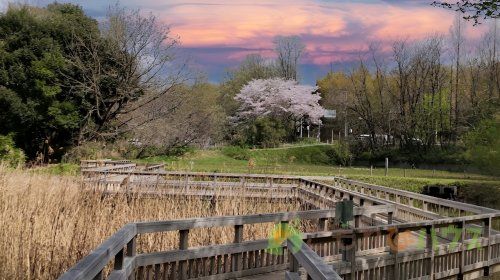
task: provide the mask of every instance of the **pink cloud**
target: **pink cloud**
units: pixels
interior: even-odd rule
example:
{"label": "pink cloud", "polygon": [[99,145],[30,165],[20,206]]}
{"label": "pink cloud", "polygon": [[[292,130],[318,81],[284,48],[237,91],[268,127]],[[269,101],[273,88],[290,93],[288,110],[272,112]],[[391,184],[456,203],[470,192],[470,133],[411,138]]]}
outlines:
{"label": "pink cloud", "polygon": [[[418,40],[428,35],[438,33],[446,35],[455,16],[453,12],[431,6],[421,1],[388,2],[379,0],[370,2],[339,0],[334,1],[316,0],[283,0],[261,1],[225,0],[197,0],[191,3],[179,0],[169,0],[167,4],[156,0],[146,0],[152,11],[159,14],[163,22],[171,24],[173,32],[180,36],[183,46],[191,48],[224,47],[246,49],[230,51],[223,59],[240,60],[249,53],[259,52],[265,56],[272,56],[272,40],[277,35],[298,35],[303,37],[307,47],[306,63],[327,64],[333,61],[342,61],[355,59],[355,51],[366,50],[369,43],[375,41],[381,42],[383,50],[389,51],[391,43],[396,39],[405,38]],[[477,40],[484,28],[470,27],[467,33],[471,39]]]}

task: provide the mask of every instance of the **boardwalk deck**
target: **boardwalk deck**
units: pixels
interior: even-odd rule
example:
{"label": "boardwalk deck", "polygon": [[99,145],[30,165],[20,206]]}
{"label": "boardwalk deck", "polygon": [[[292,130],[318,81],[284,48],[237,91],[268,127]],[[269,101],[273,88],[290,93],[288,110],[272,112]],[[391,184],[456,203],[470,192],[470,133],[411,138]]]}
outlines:
{"label": "boardwalk deck", "polygon": [[[295,199],[318,210],[260,215],[221,217],[128,224],[61,277],[61,279],[91,279],[105,276],[103,270],[106,264],[114,260],[114,270],[108,275],[108,279],[285,279],[303,278],[307,274],[313,279],[336,279],[333,275],[338,275],[344,279],[477,279],[500,269],[500,213],[493,209],[460,203],[335,177],[329,178],[333,183],[323,183],[321,178],[304,178],[292,176],[165,172],[160,165],[152,166],[150,170],[137,170],[130,162],[114,163],[105,160],[103,163],[85,162],[82,170],[87,187],[98,188],[111,192],[139,192],[150,195],[190,195],[202,197],[238,195],[248,197]],[[245,241],[242,234],[247,225],[258,223],[286,223],[297,218],[317,224],[316,230],[302,233],[300,251],[295,251],[285,241],[281,246],[283,254],[279,256],[268,250],[268,240]],[[137,254],[135,239],[138,234],[177,231],[179,235],[179,246],[178,250],[141,254]],[[234,226],[235,243],[192,248],[187,246],[191,229],[216,227],[219,226]],[[335,203],[344,199],[352,200],[356,207],[354,212],[355,218],[347,229],[339,229],[335,215]]]}

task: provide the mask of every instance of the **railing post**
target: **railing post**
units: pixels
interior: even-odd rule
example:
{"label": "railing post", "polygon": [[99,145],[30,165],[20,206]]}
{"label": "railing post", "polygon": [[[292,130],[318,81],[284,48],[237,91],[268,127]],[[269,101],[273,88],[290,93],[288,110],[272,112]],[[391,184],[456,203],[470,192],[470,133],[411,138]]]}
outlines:
{"label": "railing post", "polygon": [[[281,233],[280,231],[280,235],[283,240],[287,240],[290,231],[289,226],[289,222],[287,221],[281,221],[280,227]],[[284,250],[279,252],[282,252],[279,256],[282,262],[284,263],[285,259],[284,248],[281,249]]]}
{"label": "railing post", "polygon": [[123,248],[115,255],[114,264],[114,270],[119,270],[123,269],[124,257],[124,248]]}
{"label": "railing post", "polygon": [[[180,230],[179,233],[179,250],[184,250],[188,249],[189,231],[190,230]],[[188,261],[186,260],[184,261],[179,262],[179,266],[180,279],[187,279],[187,271]]]}
{"label": "railing post", "polygon": [[350,278],[351,280],[355,280],[356,278],[356,272],[357,268],[356,261],[357,242],[358,241],[356,231],[353,231],[352,240],[351,250],[350,255],[351,273],[351,277]]}
{"label": "railing post", "polygon": [[430,255],[428,267],[429,274],[429,278],[430,280],[434,280],[434,242],[433,238],[434,232],[434,226],[428,226],[424,229],[426,229],[426,246],[427,250]]}
{"label": "railing post", "polygon": [[487,266],[484,267],[484,270],[483,275],[486,276],[490,276],[490,265],[489,263],[491,259],[491,245],[490,247],[491,241],[490,242],[491,232],[491,225],[492,219],[491,217],[484,219],[484,231],[485,229],[484,236],[487,240],[486,251],[486,256]]}
{"label": "railing post", "polygon": [[361,219],[361,215],[356,215],[354,218],[354,226],[355,228],[359,228],[360,226]]}
{"label": "railing post", "polygon": [[386,223],[391,224],[393,223],[393,212],[389,212],[388,215],[388,222]]}
{"label": "railing post", "polygon": [[461,236],[460,240],[461,244],[460,263],[459,269],[460,267],[459,274],[457,275],[457,279],[462,280],[464,275],[465,259],[465,255],[467,247],[465,244],[466,232],[466,226],[465,221],[462,221],[457,224],[457,228],[461,230]]}
{"label": "railing post", "polygon": [[398,280],[399,278],[399,266],[398,262],[399,244],[398,239],[399,231],[398,227],[395,227],[392,236],[391,234],[387,235],[390,240],[387,241],[390,242],[390,253],[394,255],[393,278],[393,279]]}
{"label": "railing post", "polygon": [[[136,238],[135,236],[127,243],[126,256],[129,257],[135,257],[136,255],[137,250],[136,247]],[[135,272],[132,272],[128,278],[130,280],[134,280],[135,278]]]}
{"label": "railing post", "polygon": [[[241,243],[243,240],[243,225],[235,225],[234,228],[235,232],[234,239],[234,243]],[[241,253],[236,253],[238,254],[233,254],[232,259],[232,271],[238,271],[240,268],[241,257]]]}
{"label": "railing post", "polygon": [[297,260],[294,255],[293,256],[292,250],[289,249],[288,251],[290,263],[289,264],[289,271],[292,272],[297,273],[299,270],[299,264]]}
{"label": "railing post", "polygon": [[321,231],[326,231],[327,229],[327,225],[326,220],[327,222],[328,218],[320,218],[318,222],[318,230]]}

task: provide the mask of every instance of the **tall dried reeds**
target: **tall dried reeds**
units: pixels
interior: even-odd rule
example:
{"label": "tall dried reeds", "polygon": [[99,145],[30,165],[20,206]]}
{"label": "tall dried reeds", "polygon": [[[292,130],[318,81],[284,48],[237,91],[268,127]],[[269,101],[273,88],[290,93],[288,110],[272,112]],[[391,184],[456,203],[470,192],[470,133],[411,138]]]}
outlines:
{"label": "tall dried reeds", "polygon": [[[57,176],[41,174],[20,170],[13,170],[0,165],[0,279],[52,279],[56,278],[125,224],[136,221],[163,220],[226,215],[239,215],[297,210],[297,203],[270,203],[241,198],[220,200],[215,204],[197,197],[179,196],[167,196],[157,197],[125,194],[105,195],[101,192],[84,190],[80,178],[71,176]],[[231,242],[233,238],[232,228],[215,228],[213,229],[194,229],[190,235],[190,246],[196,246]],[[138,247],[140,251],[157,251],[176,248],[178,241],[176,232],[166,233],[148,234],[140,237]],[[249,226],[245,232],[245,239],[254,239],[265,238],[273,225],[266,224],[258,226]]]}

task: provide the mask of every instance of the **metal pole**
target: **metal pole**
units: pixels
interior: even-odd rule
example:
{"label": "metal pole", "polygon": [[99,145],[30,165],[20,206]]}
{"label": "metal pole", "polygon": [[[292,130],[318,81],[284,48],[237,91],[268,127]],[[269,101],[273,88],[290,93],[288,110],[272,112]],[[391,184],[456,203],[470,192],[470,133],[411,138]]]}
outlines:
{"label": "metal pole", "polygon": [[389,163],[389,159],[387,158],[385,158],[385,176],[389,175],[388,174]]}

